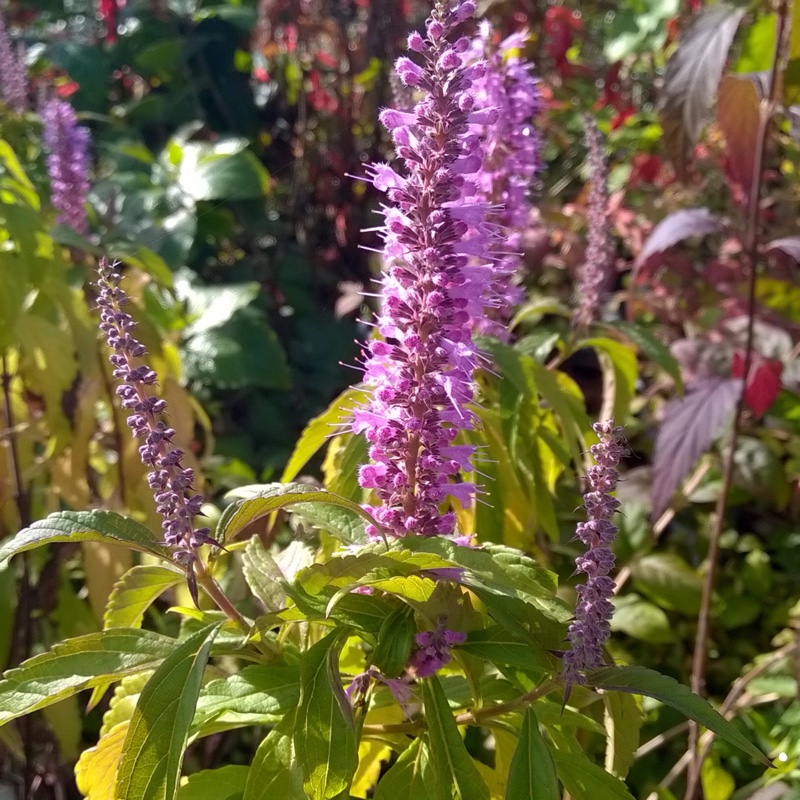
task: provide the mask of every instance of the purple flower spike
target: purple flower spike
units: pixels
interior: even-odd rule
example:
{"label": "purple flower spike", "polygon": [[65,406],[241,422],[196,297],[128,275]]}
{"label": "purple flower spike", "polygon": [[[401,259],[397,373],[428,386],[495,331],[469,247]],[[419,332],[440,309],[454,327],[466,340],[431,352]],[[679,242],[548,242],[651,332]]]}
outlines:
{"label": "purple flower spike", "polygon": [[609,421],[595,423],[593,429],[601,441],[589,449],[597,464],[588,470],[589,491],[584,495],[584,505],[588,517],[587,521],[578,524],[576,536],[588,549],[576,559],[576,571],[587,575],[586,583],[577,587],[578,599],[575,618],[568,630],[568,639],[572,648],[563,656],[564,679],[568,689],[575,683],[583,683],[582,671],[600,667],[603,662],[603,648],[610,635],[609,623],[613,612],[612,598],[615,584],[609,576],[614,567],[614,556],[610,548],[619,529],[610,521],[619,506],[619,502],[610,494],[615,488],[619,479],[618,466],[627,449],[624,443],[623,430]]}
{"label": "purple flower spike", "polygon": [[451,660],[451,648],[456,645],[461,644],[466,640],[466,634],[446,629],[441,622],[434,630],[421,632],[416,635],[416,648],[412,654],[409,665],[418,678],[425,678],[433,675]]}
{"label": "purple flower spike", "polygon": [[403,84],[417,88],[421,98],[411,111],[386,110],[381,118],[392,134],[397,154],[404,164],[402,173],[385,164],[373,164],[370,169],[372,183],[387,195],[392,205],[383,209],[386,274],[383,280],[383,307],[376,326],[382,338],[370,342],[364,376],[373,393],[369,402],[354,413],[353,431],[367,435],[371,463],[360,469],[360,486],[374,490],[382,505],[369,509],[387,531],[395,536],[453,534],[456,514],[438,510],[448,495],[467,505],[475,492],[474,484],[451,482],[463,470],[472,471],[473,446],[453,444],[460,431],[473,428],[476,419],[468,407],[473,397],[473,374],[477,357],[471,334],[471,320],[482,314],[485,294],[491,278],[490,249],[494,237],[486,221],[487,205],[475,199],[475,181],[483,160],[482,144],[470,127],[496,117],[496,111],[471,112],[471,86],[484,72],[483,64],[464,65],[469,41],[453,34],[474,3],[438,0],[427,24],[427,38],[417,34],[411,41],[416,61],[402,57],[396,67]]}
{"label": "purple flower spike", "polygon": [[8,33],[3,17],[0,14],[0,95],[10,108],[17,114],[23,114],[27,107],[27,79],[24,61],[24,51],[22,45],[15,48]]}
{"label": "purple flower spike", "polygon": [[88,153],[90,134],[87,128],[78,126],[75,112],[69,103],[58,99],[52,99],[45,104],[42,110],[45,143],[49,151],[47,166],[51,181],[52,203],[57,211],[57,221],[80,233],[85,233],[87,228],[86,201],[89,189],[88,172]]}
{"label": "purple flower spike", "polygon": [[476,319],[476,328],[483,333],[490,333],[504,340],[508,338],[507,324],[513,307],[522,300],[523,290],[514,281],[520,270],[523,232],[530,226],[532,209],[531,192],[537,174],[541,167],[541,139],[533,121],[542,111],[542,99],[537,78],[533,76],[530,65],[519,54],[525,43],[525,34],[513,34],[495,47],[491,43],[492,30],[489,21],[484,21],[472,46],[474,58],[486,58],[486,74],[474,84],[475,109],[495,108],[500,112],[495,124],[478,126],[477,130],[485,146],[486,156],[483,169],[477,177],[477,196],[496,210],[489,219],[501,226],[504,233],[487,301],[487,314]]}
{"label": "purple flower spike", "polygon": [[609,233],[607,216],[609,201],[608,184],[608,168],[605,157],[603,140],[595,122],[588,115],[585,119],[590,179],[590,189],[587,203],[588,233],[585,260],[579,271],[577,292],[578,304],[574,319],[575,325],[584,328],[599,320],[606,295],[613,278],[614,256],[614,243]]}
{"label": "purple flower spike", "polygon": [[145,347],[130,334],[136,325],[131,316],[121,309],[129,300],[119,284],[120,276],[105,258],[101,258],[98,269],[99,306],[101,310],[101,329],[113,354],[108,357],[114,367],[113,374],[120,384],[117,390],[122,406],[128,410],[128,423],[134,437],[144,440],[139,450],[142,462],[149,468],[148,483],[153,490],[158,512],[163,518],[164,541],[174,552],[175,561],[189,568],[197,558],[196,551],[201,544],[218,544],[210,537],[208,528],[194,529],[191,521],[200,513],[203,497],[193,492],[194,474],[192,469],[182,467],[183,452],[171,442],[176,433],[163,420],[166,402],[149,393],[148,388],[157,382],[157,374],[145,365],[137,365],[137,360],[146,354]]}

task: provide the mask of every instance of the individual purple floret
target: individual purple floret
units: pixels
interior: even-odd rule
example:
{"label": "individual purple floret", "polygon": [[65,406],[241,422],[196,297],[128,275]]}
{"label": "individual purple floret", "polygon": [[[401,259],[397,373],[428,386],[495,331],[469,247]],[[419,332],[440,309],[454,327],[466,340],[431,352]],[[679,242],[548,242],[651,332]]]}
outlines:
{"label": "individual purple floret", "polygon": [[456,27],[475,12],[474,1],[462,0],[451,7],[447,0],[438,0],[427,22],[427,36],[412,32],[407,44],[420,63],[401,57],[395,66],[402,83],[419,91],[421,99],[411,111],[383,110],[381,120],[392,134],[397,154],[403,163],[402,175],[387,164],[372,164],[369,175],[376,188],[386,193],[391,205],[383,209],[384,262],[383,303],[376,327],[381,336],[370,342],[364,377],[372,392],[369,402],[354,413],[353,431],[366,434],[372,463],[360,468],[360,486],[374,490],[381,504],[369,509],[387,531],[396,536],[450,534],[455,530],[455,513],[439,511],[448,494],[466,506],[475,492],[475,484],[451,482],[461,470],[471,471],[474,446],[453,444],[460,431],[473,428],[475,419],[468,406],[473,397],[473,377],[477,356],[471,333],[471,320],[480,316],[491,275],[491,230],[485,222],[489,207],[475,198],[475,182],[484,158],[480,138],[470,127],[497,120],[496,110],[473,111],[472,83],[484,75],[484,64],[464,65],[470,39],[455,36]]}
{"label": "individual purple floret", "polygon": [[497,208],[489,219],[501,227],[503,234],[493,271],[493,277],[487,302],[487,313],[476,320],[477,331],[508,339],[507,324],[512,310],[523,298],[523,290],[515,281],[522,263],[521,250],[523,233],[531,225],[531,191],[541,164],[541,140],[533,122],[542,110],[542,99],[537,79],[533,76],[531,66],[520,55],[525,43],[525,33],[515,33],[496,46],[491,43],[492,29],[489,21],[484,21],[472,46],[475,58],[486,58],[486,74],[473,85],[476,108],[495,108],[500,112],[496,123],[477,127],[486,151],[483,168],[477,176],[478,197]]}
{"label": "individual purple floret", "polygon": [[614,242],[609,232],[607,215],[609,203],[608,185],[608,170],[602,137],[594,120],[587,116],[585,120],[590,180],[590,187],[587,205],[588,227],[587,245],[584,262],[579,271],[577,292],[578,304],[574,319],[575,325],[584,328],[599,320],[606,294],[613,279],[614,255]]}
{"label": "individual purple floret", "polygon": [[395,678],[388,678],[380,673],[375,667],[369,667],[366,671],[355,676],[345,692],[346,696],[355,704],[358,698],[365,696],[372,681],[377,681],[387,686],[395,700],[402,709],[407,717],[411,716],[414,694],[407,677]]}
{"label": "individual purple floret", "polygon": [[440,623],[434,630],[421,632],[416,635],[416,647],[412,653],[408,666],[413,670],[418,678],[430,677],[451,660],[451,648],[456,645],[461,644],[466,640],[466,634],[447,629]]}
{"label": "individual purple floret", "polygon": [[89,167],[89,158],[88,154],[90,135],[88,128],[78,126],[75,112],[70,104],[60,99],[51,99],[44,104],[41,112],[44,124],[44,140],[49,152],[47,165],[51,183],[52,203],[57,211],[57,221],[82,234],[87,229],[86,200],[89,189],[88,171]]}
{"label": "individual purple floret", "polygon": [[576,536],[587,548],[585,553],[576,559],[576,571],[587,575],[586,582],[576,588],[578,597],[575,618],[568,630],[568,637],[571,647],[563,656],[564,679],[567,687],[583,682],[582,671],[599,667],[603,664],[603,647],[610,634],[609,624],[613,611],[612,599],[615,585],[609,574],[613,569],[615,561],[611,546],[619,529],[610,521],[619,507],[619,501],[611,495],[619,481],[618,464],[627,451],[623,436],[623,429],[609,421],[595,423],[593,428],[600,441],[589,449],[597,464],[588,469],[589,490],[584,496],[584,505],[588,519],[577,526]]}
{"label": "individual purple floret", "polygon": [[98,269],[98,304],[101,310],[101,328],[111,349],[115,351],[108,359],[114,367],[113,376],[122,384],[116,389],[123,407],[129,410],[128,423],[134,437],[145,440],[139,448],[140,459],[149,468],[148,483],[153,490],[158,512],[163,518],[164,541],[174,552],[175,560],[189,569],[197,557],[197,548],[203,544],[216,545],[207,528],[194,529],[192,521],[200,513],[203,497],[193,492],[194,474],[192,469],[182,467],[183,452],[171,442],[176,433],[163,419],[166,402],[149,393],[148,388],[156,383],[158,375],[146,365],[136,363],[145,353],[145,347],[130,334],[136,325],[131,316],[121,309],[129,300],[120,285],[120,276],[106,258],[101,258]]}
{"label": "individual purple floret", "polygon": [[21,114],[27,109],[27,78],[24,60],[24,51],[22,45],[15,47],[9,35],[2,15],[0,15],[0,95],[9,107],[16,113]]}

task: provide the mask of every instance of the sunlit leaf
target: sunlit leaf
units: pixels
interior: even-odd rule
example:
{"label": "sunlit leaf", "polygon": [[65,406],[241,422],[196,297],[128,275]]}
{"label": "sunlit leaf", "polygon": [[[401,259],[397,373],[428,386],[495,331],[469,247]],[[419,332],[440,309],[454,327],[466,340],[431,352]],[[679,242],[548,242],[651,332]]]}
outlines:
{"label": "sunlit leaf", "polygon": [[556,771],[552,756],[543,739],[539,727],[539,723],[532,707],[526,711],[518,744],[509,770],[506,794],[507,800],[516,800],[523,797],[532,800],[558,800],[560,794]]}
{"label": "sunlit leaf", "polygon": [[167,589],[185,580],[184,573],[171,567],[154,565],[136,565],[126,572],[116,584],[109,598],[104,617],[104,628],[125,627],[140,628],[146,610]]}

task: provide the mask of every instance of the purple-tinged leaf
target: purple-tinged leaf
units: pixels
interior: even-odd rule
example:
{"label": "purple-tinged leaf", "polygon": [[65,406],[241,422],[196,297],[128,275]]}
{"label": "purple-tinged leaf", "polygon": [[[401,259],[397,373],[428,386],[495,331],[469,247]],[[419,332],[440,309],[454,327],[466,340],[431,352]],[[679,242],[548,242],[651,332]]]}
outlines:
{"label": "purple-tinged leaf", "polygon": [[753,80],[743,76],[725,75],[719,85],[717,116],[720,128],[724,134],[728,159],[726,169],[731,179],[741,190],[741,197],[745,198],[749,194],[753,179],[757,138],[761,119],[761,99],[757,85]]}
{"label": "purple-tinged leaf", "polygon": [[720,2],[706,8],[697,15],[681,38],[677,49],[668,62],[664,85],[659,104],[666,148],[679,176],[685,177],[688,157],[692,147],[698,140],[710,113],[732,40],[746,11],[746,7],[736,7]]}
{"label": "purple-tinged leaf", "polygon": [[773,240],[766,245],[766,251],[779,250],[793,258],[800,263],[800,236],[790,236]]}
{"label": "purple-tinged leaf", "polygon": [[652,514],[654,519],[659,517],[669,504],[673,495],[695,464],[700,455],[704,453],[722,430],[735,408],[742,391],[742,380],[715,377],[703,379],[695,383],[683,398],[673,400],[666,406],[663,420],[658,432],[655,445],[652,496]]}
{"label": "purple-tinged leaf", "polygon": [[692,236],[705,235],[723,230],[723,222],[706,208],[682,209],[671,213],[657,224],[650,234],[636,260],[636,266],[640,265],[653,255],[662,252],[675,244]]}

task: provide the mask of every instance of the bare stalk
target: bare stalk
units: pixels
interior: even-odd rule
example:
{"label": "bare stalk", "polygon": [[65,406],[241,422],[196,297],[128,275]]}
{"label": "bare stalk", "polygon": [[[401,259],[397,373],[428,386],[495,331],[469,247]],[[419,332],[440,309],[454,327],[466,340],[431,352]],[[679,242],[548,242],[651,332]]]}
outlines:
{"label": "bare stalk", "polygon": [[[716,580],[720,544],[734,471],[736,446],[743,422],[745,410],[745,388],[753,360],[756,305],[757,268],[759,257],[758,221],[763,179],[763,166],[769,125],[776,106],[779,84],[779,67],[789,27],[787,0],[778,0],[776,44],[769,76],[769,88],[766,97],[761,101],[759,126],[755,144],[755,153],[748,205],[745,236],[743,242],[748,279],[747,334],[744,359],[742,391],[738,399],[728,453],[725,458],[721,487],[714,514],[707,559],[708,567],[704,580],[691,674],[691,689],[700,695],[704,691],[708,641],[710,629],[711,603]],[[685,800],[693,800],[698,790],[701,766],[706,752],[698,750],[699,726],[692,721],[689,730],[689,749],[691,764],[688,776]]]}

